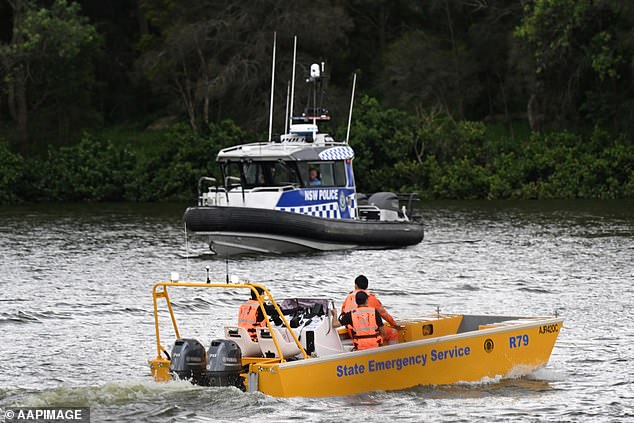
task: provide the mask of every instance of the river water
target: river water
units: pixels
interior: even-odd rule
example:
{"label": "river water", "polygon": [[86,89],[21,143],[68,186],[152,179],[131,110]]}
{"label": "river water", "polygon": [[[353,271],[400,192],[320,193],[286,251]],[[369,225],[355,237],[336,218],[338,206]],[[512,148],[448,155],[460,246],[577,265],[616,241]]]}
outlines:
{"label": "river water", "polygon": [[[436,387],[420,387],[398,392],[376,392],[348,397],[279,399],[260,394],[244,394],[232,388],[199,388],[184,382],[154,384],[146,362],[155,355],[151,294],[152,282],[167,279],[172,271],[180,272],[181,279],[204,280],[207,265],[215,281],[225,280],[225,263],[208,257],[182,258],[202,250],[203,245],[189,242],[187,252],[181,217],[184,205],[73,205],[0,208],[0,406],[90,406],[92,421],[244,421],[306,421],[310,422],[369,421],[634,421],[634,312],[634,202],[575,202],[435,202],[422,204],[427,233],[423,243],[406,249],[238,259],[229,261],[229,273],[266,284],[277,297],[305,296],[308,292],[334,298],[339,305],[359,272],[369,276],[370,286],[396,318],[437,311],[529,315],[562,314],[566,320],[548,365],[527,377]],[[190,295],[175,296],[177,314],[187,318],[184,332],[207,345],[222,324],[233,320],[245,293],[185,291]]]}

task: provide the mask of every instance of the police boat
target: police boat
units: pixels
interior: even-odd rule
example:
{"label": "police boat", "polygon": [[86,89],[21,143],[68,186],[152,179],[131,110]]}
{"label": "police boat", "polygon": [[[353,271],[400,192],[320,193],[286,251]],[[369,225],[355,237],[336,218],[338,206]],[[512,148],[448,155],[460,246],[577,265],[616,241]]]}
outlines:
{"label": "police boat", "polygon": [[[401,390],[420,385],[452,384],[459,382],[479,382],[491,378],[522,377],[547,364],[557,338],[563,326],[563,319],[557,316],[533,317],[433,313],[429,315],[398,321],[399,343],[356,351],[347,329],[333,327],[337,309],[333,301],[327,298],[290,298],[277,303],[265,285],[249,283],[157,282],[153,287],[156,358],[149,360],[152,376],[158,383],[183,378],[197,385],[219,387],[234,387],[247,392],[260,392],[277,397],[309,397],[340,396],[380,390]],[[202,332],[212,334],[210,339],[200,341],[190,335],[202,329],[180,327],[167,291],[182,288],[242,291],[245,299],[252,292],[263,313],[265,326],[255,328],[257,337],[252,337],[245,328],[235,325],[239,304],[236,300],[234,318],[212,315],[202,321],[229,323],[211,330],[205,327]],[[166,332],[175,336],[170,352],[165,346],[160,327],[166,326],[164,320],[171,325]],[[201,320],[199,315],[197,319],[184,319],[191,327]],[[226,309],[226,295],[222,305]]]}
{"label": "police boat", "polygon": [[384,192],[375,193],[368,198],[356,192],[353,162],[355,154],[347,141],[337,141],[330,134],[320,132],[319,125],[330,121],[329,111],[316,101],[323,96],[324,63],[311,65],[307,81],[312,94],[302,115],[294,116],[291,108],[288,132],[273,139],[269,130],[269,141],[235,146],[221,150],[216,159],[222,174],[221,182],[211,177],[202,177],[198,184],[198,205],[187,209],[183,217],[187,235],[205,239],[212,251],[223,256],[251,253],[286,253],[356,249],[404,247],[420,243],[425,235],[421,218],[413,218],[413,195],[401,199],[396,193]]}

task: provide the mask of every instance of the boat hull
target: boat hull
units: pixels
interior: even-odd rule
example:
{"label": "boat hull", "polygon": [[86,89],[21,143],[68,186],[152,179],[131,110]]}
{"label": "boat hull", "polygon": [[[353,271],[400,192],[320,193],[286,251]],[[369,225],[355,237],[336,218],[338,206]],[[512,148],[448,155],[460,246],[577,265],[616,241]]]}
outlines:
{"label": "boat hull", "polygon": [[212,232],[198,234],[205,236],[207,241],[214,252],[221,256],[231,256],[245,254],[278,254],[297,253],[323,251],[333,251],[360,248],[355,244],[333,243],[302,238],[274,235],[270,234],[225,232]]}
{"label": "boat hull", "polygon": [[348,219],[330,219],[276,210],[240,207],[206,206],[188,208],[183,217],[188,233],[204,237],[215,252],[221,255],[232,255],[250,253],[265,253],[280,254],[300,252],[343,250],[348,249],[394,248],[417,244],[423,240],[424,232],[422,224],[413,222],[364,221]]}
{"label": "boat hull", "polygon": [[477,382],[496,377],[518,377],[529,373],[547,363],[563,322],[560,318],[509,327],[493,328],[388,346],[376,349],[272,365],[253,365],[251,371],[257,375],[257,389],[269,395],[282,397],[301,396],[314,397],[347,395],[379,390],[400,390],[419,385],[453,384],[459,382]]}
{"label": "boat hull", "polygon": [[[156,357],[148,363],[156,381],[170,381],[173,375],[195,370],[202,373],[200,355],[192,349],[173,363],[161,341],[158,302],[165,301],[176,340],[174,346],[188,342],[201,343],[181,336],[167,290],[173,288],[247,290],[254,293],[264,314],[266,327],[257,328],[257,341],[253,340],[245,328],[225,326],[225,340],[212,340],[205,368],[210,371],[209,378],[198,379],[206,386],[233,386],[252,392],[259,391],[272,396],[285,397],[299,396],[314,397],[349,395],[372,391],[402,390],[420,385],[439,385],[463,382],[487,382],[490,378],[523,376],[547,364],[564,321],[559,317],[529,317],[502,315],[439,314],[401,320],[397,329],[399,343],[361,351],[354,351],[346,328],[333,328],[331,314],[336,309],[331,300],[303,298],[287,299],[282,309],[265,286],[254,284],[171,281],[155,283],[152,289],[156,338]],[[212,346],[233,345],[226,348],[212,351]],[[274,309],[277,317],[267,314]],[[174,348],[171,356],[176,357]]]}

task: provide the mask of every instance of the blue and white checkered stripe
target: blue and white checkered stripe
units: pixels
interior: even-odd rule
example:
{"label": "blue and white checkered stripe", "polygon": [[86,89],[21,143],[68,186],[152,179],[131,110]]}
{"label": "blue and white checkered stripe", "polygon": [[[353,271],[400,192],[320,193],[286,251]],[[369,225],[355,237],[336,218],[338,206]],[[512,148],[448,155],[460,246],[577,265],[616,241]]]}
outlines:
{"label": "blue and white checkered stripe", "polygon": [[354,153],[353,149],[347,146],[340,146],[336,147],[333,147],[325,150],[318,154],[321,160],[341,160],[350,159],[354,157]]}
{"label": "blue and white checkered stripe", "polygon": [[276,207],[277,210],[289,212],[309,215],[319,217],[339,219],[341,218],[341,215],[337,201],[331,203],[326,203],[317,205],[309,206],[283,207]]}

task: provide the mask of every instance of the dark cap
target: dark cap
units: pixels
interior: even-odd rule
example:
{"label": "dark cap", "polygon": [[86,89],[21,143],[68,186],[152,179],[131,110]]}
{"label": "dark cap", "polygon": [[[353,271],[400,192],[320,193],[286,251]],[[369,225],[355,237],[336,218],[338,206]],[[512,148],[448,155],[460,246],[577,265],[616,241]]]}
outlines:
{"label": "dark cap", "polygon": [[357,305],[361,305],[366,303],[368,298],[368,296],[365,292],[361,291],[360,291],[356,293],[355,297],[355,301]]}
{"label": "dark cap", "polygon": [[368,281],[367,277],[363,275],[356,276],[355,283],[359,289],[367,289],[368,285]]}

